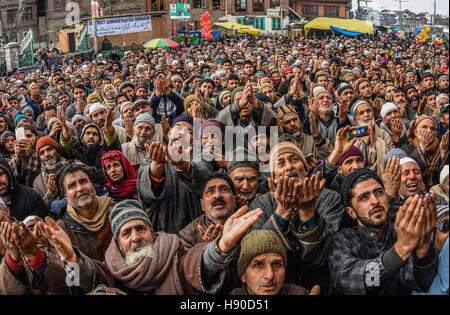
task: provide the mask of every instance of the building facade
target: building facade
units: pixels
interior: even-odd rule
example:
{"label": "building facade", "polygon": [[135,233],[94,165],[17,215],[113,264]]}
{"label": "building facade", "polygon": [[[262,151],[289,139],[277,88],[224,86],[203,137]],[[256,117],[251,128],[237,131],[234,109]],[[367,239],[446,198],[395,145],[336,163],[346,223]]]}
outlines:
{"label": "building facade", "polygon": [[291,6],[294,11],[299,15],[303,17],[309,21],[315,18],[320,17],[345,18],[350,18],[351,0],[342,0],[320,1],[291,0]]}
{"label": "building facade", "polygon": [[10,38],[10,32],[13,27],[14,22],[16,17],[18,6],[18,0],[0,0],[0,16],[5,32],[5,36],[8,38],[7,41],[16,41],[20,43],[24,36],[24,33],[28,32],[30,29],[33,30],[34,38],[35,42],[39,42],[39,37],[40,33],[39,28],[38,7],[37,0],[27,0],[26,2],[25,9],[23,14],[22,21],[19,23],[18,38]]}

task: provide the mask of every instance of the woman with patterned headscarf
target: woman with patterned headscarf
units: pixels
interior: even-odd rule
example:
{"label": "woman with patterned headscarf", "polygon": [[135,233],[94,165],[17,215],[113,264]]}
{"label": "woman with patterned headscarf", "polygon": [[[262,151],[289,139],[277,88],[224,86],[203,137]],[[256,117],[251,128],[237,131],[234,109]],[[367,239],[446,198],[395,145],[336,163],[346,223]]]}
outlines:
{"label": "woman with patterned headscarf", "polygon": [[115,150],[112,150],[105,153],[101,158],[102,168],[105,177],[107,181],[106,185],[112,198],[117,202],[127,199],[137,199],[137,191],[136,180],[137,176],[135,171],[126,157],[119,151]]}

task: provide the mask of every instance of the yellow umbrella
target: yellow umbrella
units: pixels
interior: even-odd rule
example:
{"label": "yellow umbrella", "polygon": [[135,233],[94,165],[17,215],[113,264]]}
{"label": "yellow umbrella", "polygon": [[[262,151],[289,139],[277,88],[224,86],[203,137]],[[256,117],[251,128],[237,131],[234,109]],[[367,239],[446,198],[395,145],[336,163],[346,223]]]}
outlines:
{"label": "yellow umbrella", "polygon": [[237,23],[231,22],[218,22],[213,24],[215,25],[229,29],[237,30],[241,33],[247,33],[253,35],[258,35],[258,34],[263,31],[249,26]]}

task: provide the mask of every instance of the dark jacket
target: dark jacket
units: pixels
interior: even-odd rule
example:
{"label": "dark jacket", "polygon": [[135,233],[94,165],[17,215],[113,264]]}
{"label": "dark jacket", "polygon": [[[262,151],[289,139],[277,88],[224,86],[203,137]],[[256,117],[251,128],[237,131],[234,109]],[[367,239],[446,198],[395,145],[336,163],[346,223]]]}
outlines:
{"label": "dark jacket", "polygon": [[32,189],[26,186],[19,184],[15,178],[7,160],[0,158],[0,166],[6,173],[8,177],[8,199],[5,203],[10,209],[10,216],[15,218],[19,221],[23,221],[28,215],[36,215],[43,219],[50,213],[43,199]]}
{"label": "dark jacket", "polygon": [[285,282],[298,284],[309,289],[318,283],[324,293],[328,286],[328,267],[326,261],[328,247],[331,240],[331,235],[335,233],[340,229],[345,210],[341,203],[339,194],[331,190],[324,188],[315,202],[314,209],[316,210],[315,217],[316,224],[312,227],[305,224],[301,224],[297,212],[293,215],[286,225],[284,226],[279,222],[275,213],[277,206],[277,202],[269,192],[259,197],[256,197],[250,205],[248,210],[253,210],[259,208],[263,210],[263,214],[250,230],[264,229],[276,232],[282,241],[285,247],[287,255],[287,265]]}
{"label": "dark jacket", "polygon": [[379,241],[376,233],[360,226],[343,230],[335,234],[331,245],[328,260],[331,273],[331,293],[335,294],[356,295],[374,294],[379,295],[409,295],[414,290],[420,292],[427,292],[438,270],[438,255],[432,245],[425,258],[420,259],[413,253],[405,264],[395,251],[394,246],[397,240],[397,234],[394,228],[394,224],[388,221],[388,226],[383,240]]}

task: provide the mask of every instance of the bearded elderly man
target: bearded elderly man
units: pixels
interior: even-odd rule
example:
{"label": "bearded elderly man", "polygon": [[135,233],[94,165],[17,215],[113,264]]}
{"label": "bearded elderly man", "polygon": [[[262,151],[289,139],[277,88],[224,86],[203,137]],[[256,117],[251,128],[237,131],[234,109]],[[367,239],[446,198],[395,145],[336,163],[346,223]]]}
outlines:
{"label": "bearded elderly man", "polygon": [[250,205],[250,209],[261,208],[264,213],[252,229],[265,229],[275,231],[283,242],[287,252],[288,262],[286,281],[290,283],[295,283],[310,289],[315,284],[319,284],[321,288],[326,288],[328,284],[327,270],[325,260],[328,244],[330,240],[330,234],[337,232],[340,228],[344,213],[344,209],[340,203],[339,194],[324,187],[326,180],[320,180],[320,171],[311,177],[307,177],[311,167],[307,162],[303,154],[295,144],[290,142],[280,142],[272,150],[270,157],[270,168],[271,176],[268,180],[270,191],[262,196],[255,198]]}
{"label": "bearded elderly man", "polygon": [[281,121],[281,125],[283,132],[291,135],[295,138],[300,149],[304,154],[308,154],[312,153],[314,158],[317,160],[322,160],[329,156],[333,150],[333,145],[331,145],[329,140],[320,133],[317,128],[313,128],[312,135],[303,132],[300,119],[292,105],[283,105],[277,108],[277,114]]}
{"label": "bearded elderly man", "polygon": [[225,270],[234,254],[236,244],[249,228],[261,216],[261,210],[247,212],[247,207],[241,208],[227,220],[224,226],[222,236],[212,243],[201,243],[188,251],[184,250],[177,235],[154,231],[151,223],[140,202],[133,200],[126,200],[117,204],[111,212],[110,217],[113,239],[106,252],[104,262],[92,259],[84,254],[81,250],[73,247],[70,239],[51,218],[46,218],[47,226],[42,222],[37,223],[58,250],[68,272],[72,272],[69,263],[77,263],[80,268],[80,282],[78,287],[71,287],[71,293],[84,294],[91,291],[99,284],[104,284],[110,287],[116,287],[129,293],[175,295],[207,293],[215,294],[222,288]]}
{"label": "bearded elderly man", "polygon": [[[417,161],[409,157],[401,157],[398,161],[399,172],[394,170],[396,166],[388,167],[389,161],[385,165],[383,175],[383,181],[385,184],[387,197],[390,209],[389,214],[389,218],[393,220],[402,204],[410,197],[417,195],[424,197],[426,193],[426,189],[423,180],[423,175],[417,162]],[[438,195],[434,194],[434,197],[437,205],[443,205],[447,204],[444,198]]]}
{"label": "bearded elderly man", "polygon": [[146,152],[145,144],[150,144],[155,141],[155,120],[147,111],[138,115],[134,123],[133,130],[134,135],[131,141],[126,143],[122,144],[122,151],[125,156],[130,162],[134,169],[137,170],[139,167],[142,161],[146,156],[147,150]]}
{"label": "bearded elderly man", "polygon": [[388,202],[383,182],[375,172],[363,168],[355,171],[346,178],[341,190],[341,198],[348,214],[357,223],[355,227],[344,229],[335,234],[329,251],[328,262],[331,273],[331,294],[360,295],[409,295],[414,290],[425,293],[429,289],[438,269],[438,255],[431,242],[431,235],[436,223],[437,215],[436,206],[433,196],[427,194],[423,199],[417,195],[408,199],[402,206],[396,216],[395,223],[388,220]]}
{"label": "bearded elderly man", "polygon": [[401,118],[400,111],[396,104],[389,102],[382,105],[380,114],[383,121],[380,123],[380,127],[384,130],[390,135],[391,135],[394,146],[399,147],[403,146],[408,144],[407,131],[410,122],[406,120]]}
{"label": "bearded elderly man", "polygon": [[413,144],[416,147],[411,155],[411,157],[417,161],[423,174],[423,179],[427,189],[431,188],[435,184],[439,182],[439,175],[444,165],[448,164],[449,152],[449,130],[442,137],[441,142],[436,136],[436,123],[430,116],[422,115],[415,120],[414,125],[410,128],[414,128],[414,134],[415,138]]}
{"label": "bearded elderly man", "polygon": [[310,114],[306,118],[304,122],[304,128],[310,134],[316,134],[316,128],[322,136],[328,139],[330,143],[334,146],[336,138],[336,134],[339,129],[351,124],[346,112],[342,112],[345,107],[341,105],[339,117],[334,116],[332,99],[330,92],[320,85],[313,88],[313,97],[309,106]]}
{"label": "bearded elderly man", "polygon": [[[112,111],[113,119],[117,118],[115,112],[115,108],[111,107],[109,109],[105,108],[102,104],[98,103],[93,103],[88,109],[89,116],[91,121],[99,127],[103,131],[105,130],[108,112]],[[121,145],[126,142],[127,136],[125,129],[120,126],[116,125],[112,125],[112,126]]]}

